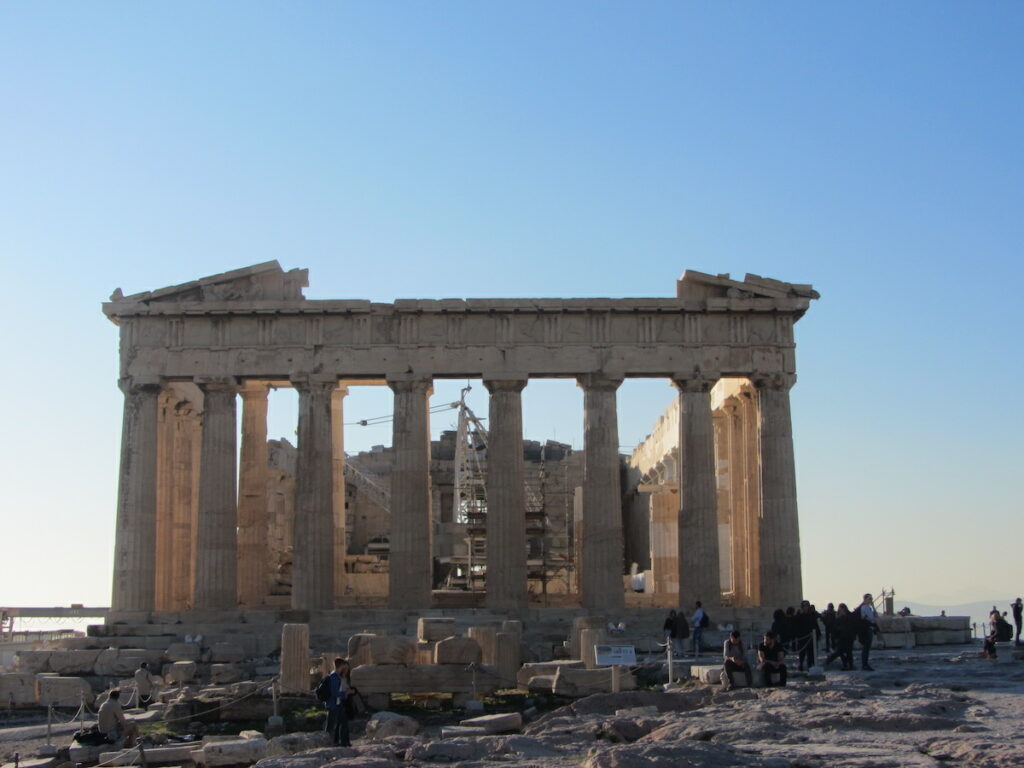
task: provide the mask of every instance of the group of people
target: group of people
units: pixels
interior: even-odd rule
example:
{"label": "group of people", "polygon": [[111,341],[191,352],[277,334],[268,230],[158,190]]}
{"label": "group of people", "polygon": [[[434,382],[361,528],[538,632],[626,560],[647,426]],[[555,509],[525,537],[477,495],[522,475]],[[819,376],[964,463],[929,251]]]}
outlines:
{"label": "group of people", "polygon": [[710,618],[703,608],[701,601],[696,601],[694,611],[688,622],[684,613],[671,610],[663,625],[663,632],[666,639],[666,644],[672,648],[673,655],[682,655],[684,651],[684,640],[692,637],[690,645],[692,654],[697,657],[702,649],[702,642],[703,630],[709,626]]}
{"label": "group of people", "polygon": [[991,659],[997,658],[996,643],[1001,642],[1008,642],[1012,639],[1015,645],[1019,646],[1024,616],[1024,600],[1020,596],[1010,605],[1016,630],[1008,623],[1006,611],[1000,612],[998,608],[994,605],[989,614],[988,632],[983,641],[982,656]]}
{"label": "group of people", "polygon": [[[803,601],[798,609],[779,610],[774,611],[771,629],[765,633],[757,647],[757,671],[762,674],[766,685],[785,685],[787,678],[786,654],[788,649],[796,654],[800,671],[815,664],[815,647],[822,639],[822,625],[824,630],[825,667],[839,658],[845,671],[854,668],[853,646],[855,640],[859,640],[861,647],[860,669],[873,672],[869,661],[874,635],[878,632],[877,615],[871,594],[867,593],[857,607],[851,611],[846,603],[840,603],[837,609],[831,602],[825,612],[819,613],[809,601]],[[735,684],[734,674],[744,674],[748,686],[752,683],[753,671],[746,657],[746,650],[739,631],[733,630],[724,642],[722,652],[723,660],[722,683],[727,690]],[[665,623],[665,632],[674,638],[687,628],[685,619],[672,612]]]}

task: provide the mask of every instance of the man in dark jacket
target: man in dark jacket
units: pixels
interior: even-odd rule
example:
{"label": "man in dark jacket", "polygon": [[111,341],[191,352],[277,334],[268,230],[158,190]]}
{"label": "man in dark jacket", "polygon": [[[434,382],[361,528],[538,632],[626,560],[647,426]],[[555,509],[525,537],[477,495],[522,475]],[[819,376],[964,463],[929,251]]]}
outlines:
{"label": "man in dark jacket", "polygon": [[821,613],[821,621],[824,627],[824,649],[826,653],[835,650],[835,646],[833,634],[834,625],[836,620],[836,609],[833,603],[830,602],[825,611]]}
{"label": "man in dark jacket", "polygon": [[859,621],[856,615],[850,612],[845,603],[840,603],[833,628],[833,637],[836,649],[827,658],[825,664],[826,666],[837,658],[841,659],[843,671],[853,669],[853,645],[859,630]]}
{"label": "man in dark jacket", "polygon": [[793,622],[795,639],[798,649],[798,668],[802,670],[813,666],[815,662],[814,648],[821,635],[818,619],[819,615],[807,600],[803,600],[800,609],[796,614]]}
{"label": "man in dark jacket", "polygon": [[331,736],[333,744],[337,746],[350,746],[348,718],[346,703],[350,688],[349,679],[350,672],[346,659],[338,657],[334,661],[335,670],[328,676],[329,690],[329,696],[326,702],[328,713],[326,729]]}

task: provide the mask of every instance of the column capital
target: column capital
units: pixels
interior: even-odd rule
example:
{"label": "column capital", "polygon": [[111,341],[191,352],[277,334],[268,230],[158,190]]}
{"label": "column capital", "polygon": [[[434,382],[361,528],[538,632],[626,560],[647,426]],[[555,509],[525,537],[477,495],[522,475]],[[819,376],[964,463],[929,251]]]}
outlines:
{"label": "column capital", "polygon": [[334,374],[326,374],[301,372],[290,375],[289,379],[293,387],[298,391],[311,391],[315,389],[328,390],[332,390],[337,387],[338,377]]}
{"label": "column capital", "polygon": [[485,379],[483,383],[486,389],[492,394],[499,392],[520,392],[524,389],[528,382],[527,378],[517,379]]}
{"label": "column capital", "polygon": [[577,385],[586,390],[611,391],[616,391],[623,381],[622,375],[615,375],[598,372],[577,375]]}
{"label": "column capital", "polygon": [[159,393],[163,387],[163,380],[159,377],[126,376],[118,379],[118,385],[124,394],[144,394],[142,393],[154,394]]}
{"label": "column capital", "polygon": [[797,377],[795,373],[775,373],[773,374],[753,374],[750,378],[755,388],[760,391],[766,389],[780,391],[787,391],[795,385]]}
{"label": "column capital", "polygon": [[672,376],[672,383],[681,393],[709,393],[718,381],[718,376],[706,376],[699,373],[694,374],[676,375]]}
{"label": "column capital", "polygon": [[267,397],[271,386],[270,382],[259,380],[246,380],[241,382],[239,392],[243,399],[263,399]]}
{"label": "column capital", "polygon": [[433,379],[428,376],[415,376],[411,374],[389,374],[386,378],[387,384],[395,394],[415,394],[424,393],[428,395],[433,394]]}
{"label": "column capital", "polygon": [[238,393],[241,389],[238,379],[234,377],[218,377],[196,376],[193,380],[196,385],[205,393],[215,392],[234,393]]}

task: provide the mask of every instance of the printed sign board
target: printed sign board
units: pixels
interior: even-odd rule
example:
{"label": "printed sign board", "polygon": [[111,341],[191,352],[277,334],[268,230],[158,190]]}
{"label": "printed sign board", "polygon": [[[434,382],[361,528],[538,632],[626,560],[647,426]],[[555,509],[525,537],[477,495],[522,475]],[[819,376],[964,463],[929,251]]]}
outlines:
{"label": "printed sign board", "polygon": [[633,665],[637,664],[634,646],[595,645],[596,665],[601,666],[624,665]]}

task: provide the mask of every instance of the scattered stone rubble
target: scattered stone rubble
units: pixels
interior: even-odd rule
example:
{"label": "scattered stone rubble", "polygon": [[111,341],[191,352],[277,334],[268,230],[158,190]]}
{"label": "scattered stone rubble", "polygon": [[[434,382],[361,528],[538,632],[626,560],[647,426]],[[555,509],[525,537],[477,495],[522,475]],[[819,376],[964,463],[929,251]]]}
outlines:
{"label": "scattered stone rubble", "polygon": [[[21,653],[18,672],[0,676],[0,697],[15,706],[101,704],[110,685],[131,689],[130,674],[143,659],[163,672],[168,684],[145,717],[165,721],[170,732],[189,734],[187,742],[155,744],[144,749],[146,765],[282,768],[311,768],[415,764],[584,766],[588,768],[630,768],[634,766],[992,766],[1024,766],[1024,752],[1012,747],[1024,734],[1024,671],[1019,652],[1003,647],[997,664],[979,659],[975,649],[958,651],[882,651],[875,675],[829,671],[792,677],[787,688],[745,688],[740,678],[734,691],[722,690],[718,664],[678,664],[675,672],[686,680],[682,685],[651,685],[668,679],[659,664],[620,669],[615,681],[610,667],[598,668],[589,644],[602,635],[598,617],[579,617],[567,627],[566,650],[581,657],[532,662],[520,621],[465,628],[449,617],[420,617],[413,637],[366,631],[352,634],[347,644],[354,682],[373,711],[368,720],[353,722],[354,747],[332,747],[324,731],[281,733],[279,713],[297,713],[316,706],[310,691],[318,673],[309,669],[328,666],[335,653],[312,653],[308,626],[288,623],[282,630],[281,658],[248,656],[242,643],[169,641],[164,648],[67,648]],[[465,716],[414,717],[391,710],[394,694],[450,694],[455,711],[465,709]],[[106,747],[72,747],[67,758],[80,764],[134,765],[142,760],[138,752],[121,753]],[[883,626],[886,635],[936,633],[954,631],[909,619]],[[292,669],[294,694],[272,697],[269,684],[284,669]],[[495,711],[480,700],[497,693],[518,704],[516,711]],[[58,768],[54,761],[30,768]],[[247,731],[254,722],[268,726]]]}

